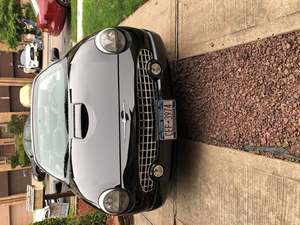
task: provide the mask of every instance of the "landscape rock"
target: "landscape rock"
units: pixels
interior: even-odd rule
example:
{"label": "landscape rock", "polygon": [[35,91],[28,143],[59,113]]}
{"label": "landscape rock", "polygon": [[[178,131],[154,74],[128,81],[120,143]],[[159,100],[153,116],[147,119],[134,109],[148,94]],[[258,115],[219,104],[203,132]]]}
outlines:
{"label": "landscape rock", "polygon": [[180,137],[217,145],[238,148],[250,144],[260,146],[282,145],[282,142],[289,143],[288,149],[293,154],[299,154],[300,132],[300,109],[299,105],[300,99],[300,63],[298,54],[300,50],[300,32],[291,33],[269,38],[223,50],[180,60],[176,64],[176,72],[172,77],[179,115]]}

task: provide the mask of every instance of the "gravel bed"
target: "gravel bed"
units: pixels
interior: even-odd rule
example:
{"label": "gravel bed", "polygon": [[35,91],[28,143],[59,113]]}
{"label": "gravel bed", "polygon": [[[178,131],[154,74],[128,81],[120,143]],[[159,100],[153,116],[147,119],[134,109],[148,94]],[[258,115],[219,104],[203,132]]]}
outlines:
{"label": "gravel bed", "polygon": [[172,78],[178,106],[180,133],[181,137],[216,145],[237,148],[245,146],[279,146],[287,149],[293,155],[300,156],[300,31],[260,40],[251,43],[215,52],[184,59],[176,62],[176,72]]}

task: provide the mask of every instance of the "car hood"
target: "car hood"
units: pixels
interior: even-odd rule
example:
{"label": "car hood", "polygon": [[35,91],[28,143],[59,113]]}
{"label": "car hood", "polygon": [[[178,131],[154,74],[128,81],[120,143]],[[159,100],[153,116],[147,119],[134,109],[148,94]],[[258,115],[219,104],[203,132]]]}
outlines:
{"label": "car hood", "polygon": [[71,98],[71,121],[73,133],[71,135],[71,150],[72,148],[71,156],[74,181],[83,196],[96,204],[101,193],[105,190],[116,186],[120,184],[120,165],[119,128],[118,81],[118,59],[116,55],[105,55],[96,49],[93,40],[89,40],[82,45],[86,45],[78,49],[71,62],[69,76],[69,86]]}

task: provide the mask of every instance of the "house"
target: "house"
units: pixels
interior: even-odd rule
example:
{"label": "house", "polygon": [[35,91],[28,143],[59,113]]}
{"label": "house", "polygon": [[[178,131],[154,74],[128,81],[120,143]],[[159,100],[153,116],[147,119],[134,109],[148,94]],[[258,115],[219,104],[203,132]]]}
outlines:
{"label": "house", "polygon": [[19,52],[9,51],[1,51],[1,50],[6,50],[0,42],[0,210],[1,225],[25,225],[32,222],[32,213],[26,211],[26,198],[27,184],[31,184],[31,167],[21,168],[19,167],[12,169],[9,160],[11,156],[16,154],[15,141],[14,135],[9,133],[7,129],[7,123],[10,121],[11,115],[15,114],[22,115],[29,115],[29,109],[22,106],[19,99],[19,92],[21,87],[26,84],[31,83],[35,74],[27,74],[18,68],[19,56]]}
{"label": "house", "polygon": [[32,213],[26,211],[26,192],[27,184],[31,184],[31,167],[23,168],[11,169],[4,171],[0,171],[0,211],[1,225],[24,225],[32,223]]}

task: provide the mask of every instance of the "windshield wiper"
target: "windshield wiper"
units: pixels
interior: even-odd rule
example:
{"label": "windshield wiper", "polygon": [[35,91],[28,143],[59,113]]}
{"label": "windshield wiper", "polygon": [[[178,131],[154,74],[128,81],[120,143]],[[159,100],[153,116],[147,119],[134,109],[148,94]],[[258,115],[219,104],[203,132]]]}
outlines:
{"label": "windshield wiper", "polygon": [[67,175],[68,170],[69,158],[69,142],[67,145],[66,152],[64,158],[64,177],[68,176]]}
{"label": "windshield wiper", "polygon": [[65,118],[65,124],[67,132],[68,134],[69,132],[69,128],[68,124],[69,126],[68,116],[69,118],[68,113],[68,89],[66,89],[65,94],[64,108]]}

